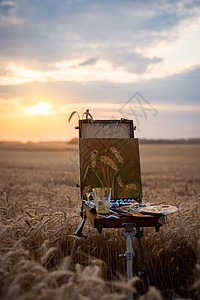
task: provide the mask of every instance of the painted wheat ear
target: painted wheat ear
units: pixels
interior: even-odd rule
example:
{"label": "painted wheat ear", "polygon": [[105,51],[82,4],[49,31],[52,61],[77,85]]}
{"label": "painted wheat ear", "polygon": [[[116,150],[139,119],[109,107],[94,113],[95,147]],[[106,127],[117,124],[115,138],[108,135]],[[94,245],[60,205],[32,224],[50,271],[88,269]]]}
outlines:
{"label": "painted wheat ear", "polygon": [[96,156],[98,155],[98,151],[96,150],[94,150],[91,155],[90,158],[92,167],[95,168],[96,166]]}
{"label": "painted wheat ear", "polygon": [[117,171],[118,170],[116,165],[112,159],[107,156],[101,156],[100,159],[101,162],[105,164],[110,166],[113,170]]}
{"label": "painted wheat ear", "polygon": [[123,184],[121,179],[118,175],[117,177],[117,181],[120,187],[123,187]]}
{"label": "painted wheat ear", "polygon": [[126,189],[133,189],[137,190],[137,188],[135,184],[133,183],[128,184],[126,185]]}
{"label": "painted wheat ear", "polygon": [[92,188],[92,187],[93,186],[90,185],[86,186],[83,190],[83,194],[85,194],[89,192],[91,192]]}
{"label": "painted wheat ear", "polygon": [[123,159],[119,152],[116,148],[112,147],[111,146],[110,150],[114,155],[118,161],[118,162],[123,163]]}

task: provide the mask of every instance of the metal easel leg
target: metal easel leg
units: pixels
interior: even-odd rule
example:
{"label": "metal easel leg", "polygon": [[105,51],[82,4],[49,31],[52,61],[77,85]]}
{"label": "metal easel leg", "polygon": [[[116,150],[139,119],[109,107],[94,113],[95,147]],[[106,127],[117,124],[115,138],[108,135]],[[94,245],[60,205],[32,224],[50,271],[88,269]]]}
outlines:
{"label": "metal easel leg", "polygon": [[[122,230],[122,234],[126,239],[126,250],[125,254],[121,254],[120,257],[124,257],[126,258],[127,266],[127,281],[130,280],[133,276],[133,270],[132,266],[134,255],[134,253],[132,245],[132,239],[135,235],[136,233],[133,229],[134,226],[135,228],[135,224],[133,223],[125,223],[121,225],[124,227],[124,230]],[[133,299],[133,295],[132,292],[128,292],[127,295],[127,299]]]}
{"label": "metal easel leg", "polygon": [[[142,264],[142,268],[143,268],[142,272],[139,272],[139,276],[143,276],[147,290],[150,285],[149,274],[146,257],[144,249],[143,240],[142,242],[143,231],[133,223],[125,223],[121,225],[125,228],[122,230],[122,234],[126,239],[126,250],[125,254],[121,254],[120,257],[125,257],[127,262],[127,281],[131,279],[133,276],[133,271],[132,266],[134,255],[134,253],[132,245],[132,238],[135,237],[137,238],[141,257]],[[133,294],[130,292],[127,293],[127,298],[129,299],[133,299]],[[135,226],[136,230],[133,229]]]}
{"label": "metal easel leg", "polygon": [[73,262],[76,254],[76,250],[77,251],[80,238],[85,237],[83,238],[87,238],[87,236],[82,233],[86,219],[87,218],[86,213],[87,212],[83,211],[83,206],[81,209],[81,214],[80,212],[81,218],[81,220],[77,229],[74,233],[75,237],[76,235],[76,240],[75,238],[72,249],[70,256],[69,270],[70,268],[71,270],[72,264]]}
{"label": "metal easel leg", "polygon": [[136,233],[135,237],[138,239],[138,243],[140,251],[141,258],[143,270],[141,271],[143,272],[139,272],[139,276],[143,276],[146,286],[147,290],[150,285],[149,275],[149,271],[148,267],[145,253],[144,249],[143,240],[142,242],[143,231],[139,230],[141,229],[137,227],[136,229]]}

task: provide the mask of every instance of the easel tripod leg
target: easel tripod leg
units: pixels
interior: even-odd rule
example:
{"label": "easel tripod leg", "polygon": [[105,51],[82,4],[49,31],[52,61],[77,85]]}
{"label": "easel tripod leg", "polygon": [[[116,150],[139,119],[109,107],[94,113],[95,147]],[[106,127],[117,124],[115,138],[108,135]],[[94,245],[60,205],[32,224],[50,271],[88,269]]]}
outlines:
{"label": "easel tripod leg", "polygon": [[79,228],[75,231],[74,235],[76,236],[76,240],[75,238],[72,249],[70,256],[70,260],[69,267],[71,270],[72,264],[73,262],[76,254],[76,250],[77,251],[80,238],[85,237],[83,238],[87,238],[88,237],[84,235],[82,231],[83,231],[84,225],[87,217],[85,211],[84,213],[82,209],[80,214],[81,216],[81,220],[78,227]]}
{"label": "easel tripod leg", "polygon": [[137,227],[136,232],[137,230],[136,236],[138,240],[138,244],[139,246],[141,258],[143,269],[143,271],[139,273],[141,274],[139,275],[143,275],[145,283],[147,288],[150,286],[149,274],[149,270],[148,267],[145,253],[144,248],[143,242],[142,239],[142,233],[139,227],[138,229]]}
{"label": "easel tripod leg", "polygon": [[79,238],[76,238],[73,244],[72,250],[70,256],[70,261],[73,262],[76,254],[77,248],[78,250]]}
{"label": "easel tripod leg", "polygon": [[132,237],[127,237],[126,240],[126,250],[127,250],[125,254],[126,255],[127,265],[127,281],[129,281],[133,276],[133,268],[132,266],[134,254],[132,244]]}
{"label": "easel tripod leg", "polygon": [[[132,264],[133,264],[134,253],[132,243],[132,239],[135,235],[136,233],[133,229],[133,227],[136,225],[133,223],[125,223],[123,224],[124,230],[122,230],[122,234],[126,239],[126,250],[125,254],[120,255],[120,257],[124,257],[126,258],[127,272],[127,281],[129,281],[133,276],[133,268]],[[133,299],[133,293],[129,291],[127,293],[127,299]]]}

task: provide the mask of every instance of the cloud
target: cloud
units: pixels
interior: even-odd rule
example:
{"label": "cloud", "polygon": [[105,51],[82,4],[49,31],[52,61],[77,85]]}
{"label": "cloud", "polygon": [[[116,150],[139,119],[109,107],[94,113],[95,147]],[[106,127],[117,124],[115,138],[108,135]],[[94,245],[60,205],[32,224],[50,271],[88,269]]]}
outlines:
{"label": "cloud", "polygon": [[[75,95],[73,88],[77,90],[75,100],[84,98],[89,99],[98,99],[102,101],[126,101],[137,89],[152,101],[172,103],[172,102],[185,103],[189,100],[193,103],[197,103],[199,92],[199,83],[200,73],[198,64],[199,58],[198,46],[195,39],[197,33],[199,29],[199,4],[194,1],[166,1],[159,4],[155,1],[100,1],[59,1],[55,4],[53,0],[47,1],[16,0],[14,5],[7,1],[0,1],[0,6],[6,2],[8,6],[5,18],[15,18],[21,20],[26,19],[26,23],[9,23],[5,21],[0,21],[0,34],[1,44],[0,57],[1,65],[0,84],[4,86],[0,90],[8,90],[5,86],[19,86],[16,90],[20,90],[20,85],[24,88],[36,86],[48,87],[54,94],[59,93],[59,88],[65,91],[64,85],[70,90],[70,95]],[[187,27],[188,33],[187,44],[181,43],[179,47],[175,47],[180,40],[181,35],[185,34]],[[171,67],[167,68],[168,59],[171,54]],[[166,56],[166,45],[171,45]],[[196,54],[191,50],[196,48]],[[190,30],[193,32],[190,38]],[[160,43],[164,45],[161,49]]]}
{"label": "cloud", "polygon": [[199,89],[200,65],[192,70],[179,74],[177,74],[163,78],[159,78],[127,83],[113,82],[109,82],[104,80],[98,81],[94,80],[86,83],[74,81],[57,81],[35,82],[25,83],[21,85],[4,86],[0,86],[0,97],[8,100],[14,97],[18,97],[25,100],[23,101],[33,101],[34,98],[40,98],[40,100],[48,101],[49,98],[57,102],[61,105],[64,103],[86,103],[90,102],[92,103],[96,102],[120,104],[124,103],[138,90],[150,103],[157,105],[184,105],[182,106],[188,105],[195,106],[199,105]]}
{"label": "cloud", "polygon": [[123,52],[122,48],[121,51],[112,53],[108,53],[105,57],[105,61],[107,59],[108,61],[112,63],[114,67],[121,67],[126,70],[133,73],[140,74],[145,73],[145,71],[147,71],[148,66],[154,64],[162,62],[162,58],[155,57],[151,58],[145,57],[144,56],[134,52]]}
{"label": "cloud", "polygon": [[[23,63],[13,61],[2,63],[3,71],[0,75],[0,85],[18,85],[30,82],[36,82],[67,81],[84,82],[84,83],[92,81],[106,81],[120,83],[131,83],[138,82],[141,80],[148,80],[154,78],[159,78],[166,77],[166,72],[161,69],[154,67],[154,63],[144,66],[142,70],[136,68],[141,68],[141,64],[138,61],[138,64],[132,61],[128,65],[121,63],[121,67],[117,67],[110,62],[103,60],[98,60],[95,64],[95,60],[84,61],[80,60],[60,61],[51,64],[48,69],[42,70],[35,68],[31,68]],[[178,74],[177,69],[171,71],[168,75]],[[153,58],[151,62],[159,63],[159,59]],[[132,72],[128,69],[131,68]]]}
{"label": "cloud", "polygon": [[[16,60],[27,60],[30,64],[34,60],[40,65],[46,63],[78,59],[83,59],[83,66],[95,64],[97,58],[112,64],[114,69],[120,67],[130,72],[141,74],[147,70],[150,65],[159,63],[164,59],[158,55],[150,57],[138,52],[136,49],[146,47],[156,47],[156,44],[161,41],[172,42],[178,38],[177,27],[186,20],[190,21],[199,15],[199,6],[193,1],[167,1],[159,3],[155,0],[149,1],[80,1],[46,1],[16,0],[14,9],[11,9],[11,2],[5,1],[0,3],[7,3],[7,20],[4,16],[4,23],[0,23],[1,55],[5,57],[11,57]],[[16,21],[27,19],[23,25]],[[6,11],[6,4],[3,9]]]}
{"label": "cloud", "polygon": [[0,0],[0,13],[5,16],[7,16],[10,11],[14,6],[14,3],[12,1]]}
{"label": "cloud", "polygon": [[90,58],[79,64],[79,66],[83,66],[96,64],[96,63],[98,60],[98,58],[92,57],[94,58]]}
{"label": "cloud", "polygon": [[199,123],[200,46],[199,42],[200,22],[200,2],[193,0],[162,1],[152,0],[136,1],[126,0],[122,1],[118,0],[70,0],[66,1],[42,0],[0,0],[0,94],[1,114],[11,119],[11,113],[17,112],[20,120],[26,106],[33,106],[40,101],[47,102],[55,108],[55,113],[58,118],[64,118],[65,111],[90,108],[95,116],[110,118],[113,115],[119,115],[119,107],[125,103],[137,90],[153,105],[158,109],[158,117],[149,119],[143,132],[145,136],[152,137],[153,134],[166,137],[173,134],[180,137],[184,132],[184,125],[186,121],[190,122],[187,128],[194,128],[192,133],[188,131],[188,136],[196,134]]}
{"label": "cloud", "polygon": [[5,27],[3,27],[7,24],[8,26],[9,24],[16,25],[21,24],[25,22],[25,19],[21,19],[16,16],[15,15],[15,10],[14,12],[15,6],[13,1],[1,0],[0,1],[0,20],[4,22],[0,22],[0,27],[3,24],[2,28],[5,29]]}
{"label": "cloud", "polygon": [[200,65],[192,69],[193,70],[188,70],[182,73],[172,75],[164,78],[156,79],[152,79],[148,81],[142,83],[137,86],[145,94],[147,93],[148,97],[150,101],[154,101],[154,103],[159,103],[174,104],[183,105],[183,106],[188,104],[193,105],[200,105],[199,100],[199,95],[200,89],[199,91],[200,70]]}

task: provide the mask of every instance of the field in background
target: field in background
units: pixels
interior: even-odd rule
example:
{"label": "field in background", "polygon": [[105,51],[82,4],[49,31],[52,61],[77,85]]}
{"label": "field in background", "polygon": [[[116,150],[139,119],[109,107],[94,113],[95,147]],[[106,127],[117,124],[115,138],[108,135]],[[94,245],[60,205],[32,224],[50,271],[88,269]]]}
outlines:
{"label": "field in background", "polygon": [[[3,299],[68,299],[82,299],[87,298],[111,299],[111,291],[114,299],[124,299],[126,290],[131,288],[136,279],[128,285],[119,283],[124,280],[125,270],[125,262],[117,256],[125,251],[125,242],[121,234],[121,229],[113,230],[104,230],[100,236],[87,222],[85,228],[85,232],[88,236],[87,240],[82,240],[76,257],[76,267],[73,273],[68,268],[68,257],[74,240],[73,233],[79,221],[79,209],[80,205],[79,190],[75,187],[78,182],[78,152],[76,144],[59,143],[27,144],[1,143],[0,148],[0,213],[1,217],[0,248],[0,294]],[[185,144],[167,145],[144,145],[140,146],[144,202],[163,203],[179,206],[179,213],[168,217],[168,224],[163,226],[157,234],[154,229],[144,229],[144,240],[151,276],[151,282],[164,293],[165,297],[171,298],[177,295],[184,297],[198,297],[199,284],[198,280],[199,272],[200,233],[199,221],[200,183],[200,145]],[[134,270],[136,273],[140,267],[140,260],[136,243],[134,242],[135,257]],[[153,293],[160,297],[157,291],[151,289],[148,293]],[[149,300],[153,295],[149,294]]]}

